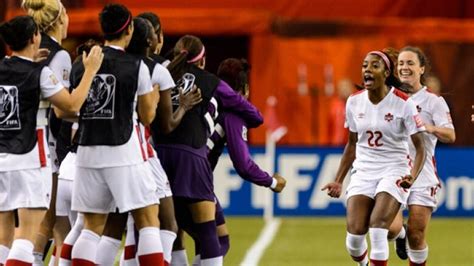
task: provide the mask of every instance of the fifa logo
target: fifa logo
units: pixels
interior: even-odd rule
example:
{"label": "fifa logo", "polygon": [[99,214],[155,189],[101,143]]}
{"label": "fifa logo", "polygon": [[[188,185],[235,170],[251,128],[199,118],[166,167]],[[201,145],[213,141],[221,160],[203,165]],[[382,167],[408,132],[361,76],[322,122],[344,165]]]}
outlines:
{"label": "fifa logo", "polygon": [[185,73],[182,77],[176,84],[176,87],[172,89],[172,93],[171,97],[173,106],[179,106],[179,89],[182,89],[182,93],[185,94],[189,92],[193,87],[195,82],[195,77],[193,74],[189,73]]}
{"label": "fifa logo", "polygon": [[116,83],[116,79],[113,75],[107,74],[97,74],[94,78],[86,100],[83,116],[84,119],[113,119],[114,113],[114,103]]}
{"label": "fifa logo", "polygon": [[0,86],[0,130],[20,129],[19,109],[18,96],[18,88],[14,86]]}

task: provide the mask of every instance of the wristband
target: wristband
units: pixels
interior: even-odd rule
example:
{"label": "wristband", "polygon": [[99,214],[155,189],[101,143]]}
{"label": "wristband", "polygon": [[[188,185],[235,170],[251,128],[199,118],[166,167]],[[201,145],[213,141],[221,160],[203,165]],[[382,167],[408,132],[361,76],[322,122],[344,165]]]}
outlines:
{"label": "wristband", "polygon": [[277,185],[278,182],[276,178],[272,178],[272,184],[270,186],[271,189],[275,189]]}

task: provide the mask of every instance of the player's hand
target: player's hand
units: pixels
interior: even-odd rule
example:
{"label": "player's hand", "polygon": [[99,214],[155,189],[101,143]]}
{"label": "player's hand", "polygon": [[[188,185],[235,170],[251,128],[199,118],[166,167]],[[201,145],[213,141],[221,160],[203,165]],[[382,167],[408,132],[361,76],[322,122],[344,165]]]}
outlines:
{"label": "player's hand", "polygon": [[274,173],[273,178],[275,178],[277,180],[277,184],[276,186],[272,191],[276,193],[280,193],[285,187],[287,182],[286,179],[277,173]]}
{"label": "player's hand", "polygon": [[102,49],[100,46],[96,45],[90,50],[88,56],[84,51],[82,56],[84,67],[86,70],[91,71],[95,75],[100,68],[101,65],[104,57],[104,54],[102,53]]}
{"label": "player's hand", "polygon": [[40,48],[37,53],[34,55],[33,60],[35,62],[40,62],[44,60],[49,56],[50,52],[49,50],[45,48]]}
{"label": "player's hand", "polygon": [[397,185],[405,189],[409,189],[413,184],[415,182],[415,178],[413,176],[409,175],[405,175],[405,176],[401,178],[401,179],[397,181]]}
{"label": "player's hand", "polygon": [[337,182],[332,182],[327,184],[321,189],[322,191],[327,190],[327,194],[331,197],[335,198],[339,198],[341,194],[342,188],[342,184]]}
{"label": "player's hand", "polygon": [[202,101],[201,91],[195,84],[192,89],[188,92],[184,94],[182,88],[179,88],[179,105],[186,111],[188,111],[198,104]]}

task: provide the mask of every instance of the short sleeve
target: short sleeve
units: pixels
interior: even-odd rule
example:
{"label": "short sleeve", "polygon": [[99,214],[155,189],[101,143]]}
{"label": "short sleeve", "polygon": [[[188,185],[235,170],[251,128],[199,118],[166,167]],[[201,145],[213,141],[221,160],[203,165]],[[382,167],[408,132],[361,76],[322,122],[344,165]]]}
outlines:
{"label": "short sleeve", "polygon": [[442,97],[437,97],[432,109],[433,115],[433,121],[435,126],[454,129],[454,127],[451,116],[449,108],[444,98]]}
{"label": "short sleeve", "polygon": [[426,130],[424,126],[424,124],[420,117],[415,104],[412,99],[407,99],[404,110],[404,115],[403,113],[404,120],[404,124],[407,131],[408,135],[412,135]]}
{"label": "short sleeve", "polygon": [[150,72],[147,67],[143,61],[141,61],[140,64],[138,76],[138,80],[137,95],[143,95],[149,93],[153,91],[153,87],[151,81]]}
{"label": "short sleeve", "polygon": [[60,50],[62,51],[57,52],[50,63],[49,66],[59,80],[64,86],[64,87],[69,88],[70,86],[70,82],[69,78],[71,71],[72,66],[71,61],[71,59],[69,55],[65,50]]}
{"label": "short sleeve", "polygon": [[164,91],[172,88],[175,87],[175,82],[174,82],[170,73],[167,69],[160,64],[156,64],[153,71],[152,78],[151,76],[152,85],[159,85],[160,87],[160,91]]}
{"label": "short sleeve", "polygon": [[61,83],[53,72],[50,68],[46,66],[42,69],[40,77],[40,85],[41,93],[43,98],[48,98],[52,96],[60,91],[64,88],[63,84]]}
{"label": "short sleeve", "polygon": [[350,96],[347,100],[346,105],[345,120],[344,127],[349,129],[349,131],[353,132],[357,132],[357,128],[354,120],[353,113],[351,109],[352,103],[351,98]]}

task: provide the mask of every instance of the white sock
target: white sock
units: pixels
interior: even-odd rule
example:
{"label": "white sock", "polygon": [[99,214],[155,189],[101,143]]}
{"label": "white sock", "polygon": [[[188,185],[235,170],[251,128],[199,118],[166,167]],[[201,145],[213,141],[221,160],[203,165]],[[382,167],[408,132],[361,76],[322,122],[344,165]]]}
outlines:
{"label": "white sock", "polygon": [[367,250],[367,246],[366,235],[357,235],[347,232],[346,235],[346,249],[353,259],[355,261],[361,265],[367,265],[368,261]]}
{"label": "white sock", "polygon": [[223,265],[223,257],[221,256],[219,257],[218,257],[206,259],[201,260],[201,266],[216,266]]}
{"label": "white sock", "polygon": [[160,235],[163,249],[163,253],[164,259],[168,264],[171,262],[172,256],[172,252],[173,244],[177,236],[174,232],[167,230],[160,230]]}
{"label": "white sock", "polygon": [[428,245],[425,249],[419,250],[413,250],[409,248],[408,251],[408,255],[411,262],[419,264],[426,262],[428,255]]}
{"label": "white sock", "polygon": [[129,214],[127,222],[127,229],[125,241],[125,246],[123,254],[123,265],[122,263],[119,265],[133,266],[139,264],[136,260],[136,248],[135,230],[135,226],[133,218],[131,214]]}
{"label": "white sock", "polygon": [[388,233],[388,229],[378,228],[369,228],[369,235],[371,243],[371,246],[370,259],[373,260],[385,261],[388,260],[389,255],[388,238],[387,240]]}
{"label": "white sock", "polygon": [[201,265],[201,256],[200,254],[196,254],[193,259],[192,265],[194,266],[198,266]]}
{"label": "white sock", "polygon": [[146,227],[139,230],[139,239],[136,256],[138,257],[139,263],[141,265],[155,265],[160,263],[164,264],[163,251],[160,235],[160,229],[157,227]]}
{"label": "white sock", "polygon": [[33,251],[34,247],[33,243],[31,241],[23,239],[15,239],[13,243],[7,258],[7,262],[10,260],[15,260],[23,262],[32,264],[34,261]]}
{"label": "white sock", "polygon": [[186,250],[177,250],[172,252],[172,259],[170,265],[180,266],[185,265],[187,266],[188,264],[188,260]]}
{"label": "white sock", "polygon": [[402,226],[401,230],[399,232],[394,238],[388,240],[391,241],[395,241],[397,239],[402,239],[406,237],[406,231],[404,227]]}
{"label": "white sock", "polygon": [[[39,252],[33,252],[34,260],[33,264],[31,265],[34,266],[42,266],[44,265],[42,260],[43,258],[43,253]],[[8,253],[7,254],[8,256]]]}
{"label": "white sock", "polygon": [[10,250],[7,246],[1,245],[0,246],[0,264],[5,264]]}
{"label": "white sock", "polygon": [[120,249],[121,241],[107,236],[102,236],[100,240],[99,244],[97,248],[97,254],[95,259],[95,263],[101,265],[113,265],[114,261],[119,249]]}
{"label": "white sock", "polygon": [[65,239],[62,246],[61,255],[59,261],[59,266],[70,266],[71,264],[72,248],[80,235],[83,228],[84,219],[84,215],[81,213],[79,213],[73,226],[68,234]]}
{"label": "white sock", "polygon": [[96,254],[98,245],[100,241],[100,236],[91,230],[83,229],[79,237],[73,247],[72,254],[72,262],[76,259],[84,260],[93,263],[95,263]]}

